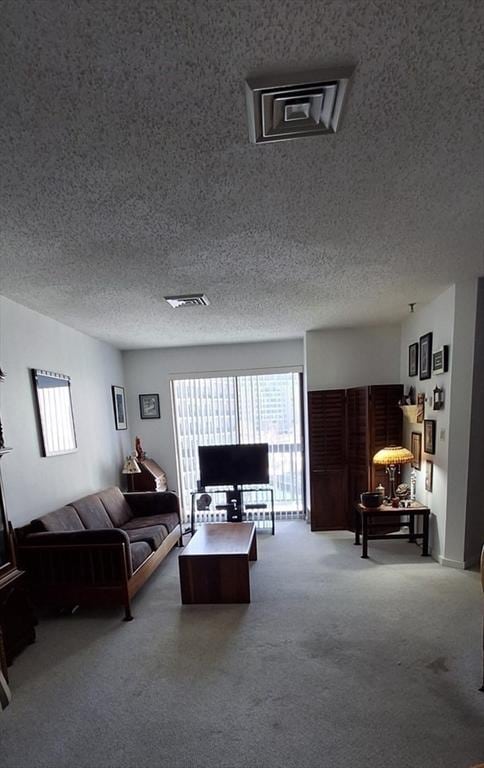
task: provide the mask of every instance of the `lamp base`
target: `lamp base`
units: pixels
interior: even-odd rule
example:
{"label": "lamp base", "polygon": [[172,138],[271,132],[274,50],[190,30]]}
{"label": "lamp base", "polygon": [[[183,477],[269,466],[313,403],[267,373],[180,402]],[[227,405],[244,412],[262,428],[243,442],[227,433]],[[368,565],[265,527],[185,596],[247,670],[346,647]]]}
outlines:
{"label": "lamp base", "polygon": [[387,471],[389,476],[390,488],[389,490],[390,500],[395,498],[395,487],[396,477],[397,465],[392,464],[387,466]]}

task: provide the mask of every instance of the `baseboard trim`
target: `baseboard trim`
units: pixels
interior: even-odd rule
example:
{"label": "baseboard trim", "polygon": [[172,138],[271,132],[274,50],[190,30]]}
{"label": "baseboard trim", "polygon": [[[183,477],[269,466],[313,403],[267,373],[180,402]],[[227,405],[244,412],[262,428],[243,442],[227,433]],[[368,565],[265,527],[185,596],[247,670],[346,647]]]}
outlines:
{"label": "baseboard trim", "polygon": [[443,566],[464,570],[467,566],[465,562],[451,559],[443,557],[444,556],[439,556],[438,559],[439,564]]}

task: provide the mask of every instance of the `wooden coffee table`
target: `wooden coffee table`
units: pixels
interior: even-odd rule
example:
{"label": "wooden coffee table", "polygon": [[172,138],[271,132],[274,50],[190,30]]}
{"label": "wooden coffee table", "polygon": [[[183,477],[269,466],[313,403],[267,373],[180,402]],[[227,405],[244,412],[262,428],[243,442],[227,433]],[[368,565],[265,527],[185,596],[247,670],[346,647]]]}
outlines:
{"label": "wooden coffee table", "polygon": [[256,531],[254,522],[239,522],[237,523],[205,523],[197,531],[184,550],[179,556],[179,567],[182,604],[207,603],[250,603],[249,560],[257,561]]}

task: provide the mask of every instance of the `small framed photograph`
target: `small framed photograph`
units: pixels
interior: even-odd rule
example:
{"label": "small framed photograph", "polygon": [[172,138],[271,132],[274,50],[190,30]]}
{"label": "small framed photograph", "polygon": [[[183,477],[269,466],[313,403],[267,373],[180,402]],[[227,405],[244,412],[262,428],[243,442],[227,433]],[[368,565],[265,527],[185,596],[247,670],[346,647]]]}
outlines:
{"label": "small framed photograph", "polygon": [[408,376],[416,376],[418,373],[418,356],[419,346],[417,342],[410,345],[409,348],[408,371]]}
{"label": "small framed photograph", "polygon": [[140,415],[141,419],[160,419],[160,413],[159,394],[139,394]]}
{"label": "small framed photograph", "polygon": [[448,371],[448,345],[444,345],[435,351],[432,356],[432,369],[434,374],[442,374]]}
{"label": "small framed photograph", "polygon": [[430,332],[420,337],[419,344],[420,369],[419,380],[429,379],[431,377],[432,357],[432,332]]}
{"label": "small framed photograph", "polygon": [[425,490],[432,492],[433,486],[433,461],[427,459],[425,470]]}
{"label": "small framed photograph", "polygon": [[424,452],[430,454],[435,454],[435,443],[436,421],[431,419],[425,419],[424,422]]}
{"label": "small framed photograph", "polygon": [[125,402],[125,392],[123,387],[112,385],[112,393],[115,423],[116,430],[127,430],[127,418]]}
{"label": "small framed photograph", "polygon": [[422,437],[420,432],[411,432],[411,451],[414,457],[414,459],[412,463],[412,467],[418,470],[421,470],[421,449]]}
{"label": "small framed photograph", "polygon": [[421,423],[424,421],[425,411],[425,393],[418,393],[417,396],[417,415],[416,417],[417,423]]}

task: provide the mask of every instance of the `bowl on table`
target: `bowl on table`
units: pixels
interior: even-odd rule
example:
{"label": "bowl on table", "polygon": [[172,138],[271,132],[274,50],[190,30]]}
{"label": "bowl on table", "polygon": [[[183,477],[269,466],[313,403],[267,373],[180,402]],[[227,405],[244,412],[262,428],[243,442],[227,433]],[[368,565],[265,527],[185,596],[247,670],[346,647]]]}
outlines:
{"label": "bowl on table", "polygon": [[377,492],[365,492],[360,495],[361,504],[367,508],[376,508],[380,507],[383,501],[381,493]]}

